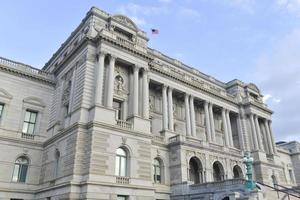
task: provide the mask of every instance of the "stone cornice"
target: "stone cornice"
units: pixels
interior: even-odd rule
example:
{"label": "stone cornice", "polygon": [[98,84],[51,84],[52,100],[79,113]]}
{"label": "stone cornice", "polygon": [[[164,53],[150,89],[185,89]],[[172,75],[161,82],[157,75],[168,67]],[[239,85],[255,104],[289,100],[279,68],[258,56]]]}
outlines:
{"label": "stone cornice", "polygon": [[153,57],[149,55],[148,54],[143,52],[136,49],[133,44],[131,44],[128,42],[122,42],[121,40],[119,41],[116,39],[111,38],[106,36],[103,34],[99,34],[97,38],[95,39],[97,40],[99,39],[101,41],[107,42],[114,45],[115,46],[119,48],[121,48],[135,55],[141,57],[139,58],[146,59],[144,60],[151,62],[149,61],[153,60]]}
{"label": "stone cornice", "polygon": [[97,122],[89,122],[87,125],[87,127],[88,129],[92,127],[96,127],[107,128],[110,130],[116,131],[128,134],[129,135],[137,136],[140,137],[150,139],[152,139],[153,136],[151,134],[147,134],[140,132],[135,131],[133,130],[129,130],[121,128],[117,127],[119,126],[113,125]]}
{"label": "stone cornice", "polygon": [[[24,65],[20,66],[24,69],[17,69],[20,67],[13,67],[9,65],[4,64],[0,62],[0,71],[2,71],[11,74],[21,77],[25,78],[45,84],[52,86],[55,86],[56,83],[55,82],[53,75],[51,74],[48,75],[47,73],[37,69]],[[13,62],[15,61],[11,61],[9,62]],[[19,65],[18,63],[16,62],[18,65]]]}
{"label": "stone cornice", "polygon": [[8,137],[1,135],[0,136],[0,141],[4,141],[13,142],[15,144],[24,144],[37,147],[42,148],[43,146],[43,142],[41,142],[33,140],[29,140],[20,138],[12,137]]}
{"label": "stone cornice", "polygon": [[226,92],[226,96],[224,96],[214,91],[210,88],[210,89],[204,86],[205,84],[206,83],[201,83],[194,80],[188,80],[183,77],[175,76],[177,75],[172,74],[168,71],[162,70],[164,69],[160,67],[155,65],[155,64],[150,63],[150,71],[152,71],[154,73],[158,73],[163,75],[168,78],[170,78],[174,80],[179,81],[185,84],[186,85],[191,86],[200,90],[204,92],[208,95],[210,96],[217,97],[218,99],[226,101],[226,102],[231,104],[237,106],[238,104],[234,97],[230,95],[230,97]]}

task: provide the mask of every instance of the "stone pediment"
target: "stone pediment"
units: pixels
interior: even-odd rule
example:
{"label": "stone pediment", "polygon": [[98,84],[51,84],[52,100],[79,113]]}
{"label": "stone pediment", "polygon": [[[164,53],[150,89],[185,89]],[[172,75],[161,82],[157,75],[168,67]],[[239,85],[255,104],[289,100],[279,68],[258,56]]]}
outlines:
{"label": "stone pediment", "polygon": [[135,30],[136,31],[138,31],[138,28],[134,22],[129,18],[123,15],[115,15],[111,17],[113,18],[111,19],[113,19],[118,22],[122,24]]}
{"label": "stone pediment", "polygon": [[249,88],[253,90],[258,93],[260,93],[260,91],[258,87],[253,83],[250,83],[246,86]]}
{"label": "stone pediment", "polygon": [[42,100],[36,97],[28,97],[24,99],[23,102],[29,104],[44,108],[46,105]]}
{"label": "stone pediment", "polygon": [[10,94],[5,90],[1,88],[0,89],[0,97],[7,99],[11,99],[14,97]]}

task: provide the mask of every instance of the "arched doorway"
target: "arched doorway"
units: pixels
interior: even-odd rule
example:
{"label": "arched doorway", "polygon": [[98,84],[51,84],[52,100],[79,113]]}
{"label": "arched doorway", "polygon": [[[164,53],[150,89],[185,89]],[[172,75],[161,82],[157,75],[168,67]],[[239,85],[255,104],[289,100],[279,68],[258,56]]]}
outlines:
{"label": "arched doorway", "polygon": [[194,184],[203,183],[203,170],[201,162],[197,157],[192,157],[189,162],[189,181],[193,182]]}
{"label": "arched doorway", "polygon": [[241,166],[235,165],[233,168],[233,178],[235,179],[239,178],[243,178],[243,173],[241,168],[239,167]]}
{"label": "arched doorway", "polygon": [[214,181],[220,181],[224,180],[224,169],[222,165],[219,161],[217,161],[213,163],[213,175]]}
{"label": "arched doorway", "polygon": [[221,200],[230,200],[230,198],[229,197],[225,197]]}

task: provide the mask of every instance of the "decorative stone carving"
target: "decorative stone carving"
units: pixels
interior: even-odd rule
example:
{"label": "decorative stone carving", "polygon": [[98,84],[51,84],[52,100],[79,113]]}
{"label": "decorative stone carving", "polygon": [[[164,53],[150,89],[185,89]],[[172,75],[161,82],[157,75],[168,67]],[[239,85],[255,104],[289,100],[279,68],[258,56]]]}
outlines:
{"label": "decorative stone carving", "polygon": [[138,30],[137,26],[135,24],[132,20],[125,16],[121,15],[114,15],[112,18],[124,25],[132,28],[136,30]]}

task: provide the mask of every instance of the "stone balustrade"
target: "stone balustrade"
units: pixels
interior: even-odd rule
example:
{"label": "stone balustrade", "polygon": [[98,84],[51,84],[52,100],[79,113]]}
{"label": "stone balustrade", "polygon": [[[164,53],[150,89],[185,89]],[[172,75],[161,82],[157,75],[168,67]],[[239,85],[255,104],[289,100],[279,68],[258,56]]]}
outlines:
{"label": "stone balustrade", "polygon": [[131,130],[132,128],[132,123],[131,123],[127,121],[121,120],[117,120],[117,126],[121,127],[122,128]]}
{"label": "stone balustrade", "polygon": [[17,70],[34,75],[41,76],[47,78],[53,79],[54,77],[53,75],[49,73],[33,67],[25,64],[10,60],[6,58],[0,57],[0,65],[1,65],[12,68],[13,69]]}
{"label": "stone balustrade", "polygon": [[129,184],[130,180],[130,178],[128,177],[116,176],[116,183],[121,184]]}

